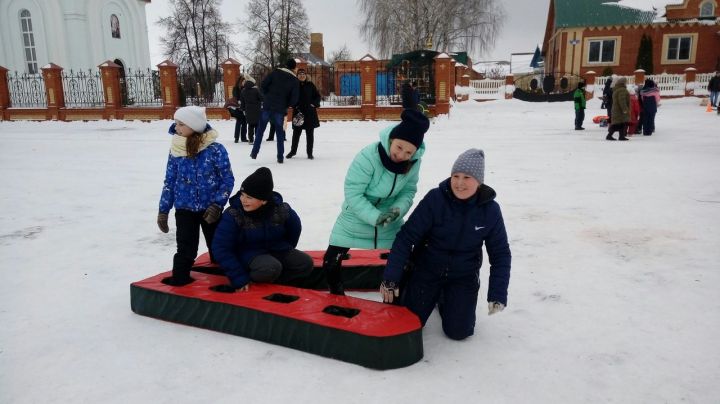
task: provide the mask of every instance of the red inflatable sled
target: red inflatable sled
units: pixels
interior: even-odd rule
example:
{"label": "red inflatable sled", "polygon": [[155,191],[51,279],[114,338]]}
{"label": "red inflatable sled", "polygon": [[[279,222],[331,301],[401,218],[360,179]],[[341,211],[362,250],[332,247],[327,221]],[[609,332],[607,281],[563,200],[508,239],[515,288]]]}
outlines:
{"label": "red inflatable sled", "polygon": [[[195,262],[193,278],[197,279],[192,284],[181,287],[168,286],[160,282],[170,271],[131,284],[131,309],[137,314],[264,341],[376,369],[390,369],[408,366],[423,358],[422,327],[418,318],[406,308],[345,296],[338,296],[298,287],[269,284],[252,284],[247,292],[221,293],[210,290],[212,286],[228,283],[225,276],[213,274],[219,270],[203,255]],[[363,278],[352,276],[356,266],[360,272],[370,267],[375,269],[364,272],[374,274],[378,265],[385,267],[379,250],[351,251],[348,260],[343,272],[350,272],[348,280]],[[321,265],[323,252],[311,252],[317,271]],[[365,278],[361,282],[371,282]],[[359,264],[365,261],[365,267]]]}

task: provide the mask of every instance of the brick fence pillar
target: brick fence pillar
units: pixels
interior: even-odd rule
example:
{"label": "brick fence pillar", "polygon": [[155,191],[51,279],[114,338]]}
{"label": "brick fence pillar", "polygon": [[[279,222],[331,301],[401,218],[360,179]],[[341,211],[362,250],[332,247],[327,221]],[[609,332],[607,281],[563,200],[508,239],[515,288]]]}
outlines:
{"label": "brick fence pillar", "polygon": [[694,90],[696,83],[696,78],[697,68],[690,67],[685,69],[685,96],[694,96]]}
{"label": "brick fence pillar", "polygon": [[45,86],[48,114],[47,119],[54,120],[63,119],[60,116],[60,110],[65,108],[64,92],[62,82],[62,74],[63,68],[53,63],[51,63],[41,68]]}
{"label": "brick fence pillar", "polygon": [[176,108],[180,105],[179,86],[178,87],[177,72],[178,66],[169,60],[166,60],[157,65],[159,70],[161,91],[163,103],[163,119],[172,119]]}
{"label": "brick fence pillar", "polygon": [[594,94],[594,89],[596,78],[597,73],[591,70],[583,74],[583,79],[585,83],[585,92],[586,100],[592,99]]}
{"label": "brick fence pillar", "polygon": [[[225,101],[226,101],[233,97],[232,91],[237,81],[240,76],[240,71],[241,63],[236,60],[232,58],[229,58],[220,64],[223,71],[223,82],[225,90]],[[230,118],[229,110],[228,112],[227,109],[223,109],[222,115],[225,120]],[[239,99],[237,102],[239,103]]]}
{"label": "brick fence pillar", "polygon": [[122,98],[120,82],[120,71],[122,67],[112,61],[108,60],[98,66],[100,70],[103,85],[105,100],[105,118],[109,120],[118,119],[118,113],[122,107]]}
{"label": "brick fence pillar", "polygon": [[513,98],[514,86],[514,75],[509,73],[506,77],[505,82],[505,99],[511,99]]}
{"label": "brick fence pillar", "polygon": [[444,52],[438,55],[434,58],[435,104],[435,111],[436,115],[443,114],[448,114],[450,110],[450,106],[449,102],[450,98],[450,87],[453,83],[454,70],[453,67],[453,59]]}
{"label": "brick fence pillar", "polygon": [[644,84],[645,78],[645,70],[641,69],[638,69],[634,71],[634,81],[636,86],[641,86]]}
{"label": "brick fence pillar", "polygon": [[6,116],[6,111],[10,106],[10,97],[7,76],[8,69],[0,65],[0,122],[9,119],[9,116]]}
{"label": "brick fence pillar", "polygon": [[361,101],[361,112],[363,119],[375,119],[376,109],[376,93],[377,71],[377,60],[367,53],[360,61],[360,69]]}

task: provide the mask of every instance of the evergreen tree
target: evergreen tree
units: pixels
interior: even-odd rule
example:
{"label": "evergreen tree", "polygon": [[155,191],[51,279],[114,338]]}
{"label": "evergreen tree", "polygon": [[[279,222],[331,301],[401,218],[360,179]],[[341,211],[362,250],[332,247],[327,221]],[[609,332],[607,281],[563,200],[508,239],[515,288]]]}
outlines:
{"label": "evergreen tree", "polygon": [[653,62],[652,41],[651,37],[643,33],[641,38],[637,56],[636,69],[643,69],[647,75],[653,74]]}

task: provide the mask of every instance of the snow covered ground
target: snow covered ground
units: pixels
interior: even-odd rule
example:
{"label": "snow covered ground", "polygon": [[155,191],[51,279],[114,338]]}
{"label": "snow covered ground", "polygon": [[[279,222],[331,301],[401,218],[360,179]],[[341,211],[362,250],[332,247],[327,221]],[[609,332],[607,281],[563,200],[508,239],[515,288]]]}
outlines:
{"label": "snow covered ground", "polygon": [[[425,356],[421,362],[400,370],[378,371],[266,343],[139,316],[130,311],[129,284],[169,269],[175,246],[174,233],[161,234],[155,222],[169,143],[168,122],[0,122],[0,403],[226,403],[492,403],[712,403],[720,398],[720,179],[720,117],[690,99],[664,100],[657,118],[657,133],[651,137],[635,136],[628,142],[605,142],[605,130],[589,121],[601,112],[598,99],[590,101],[584,132],[573,131],[573,104],[500,101],[456,104],[450,117],[437,118],[428,133],[417,200],[447,176],[457,154],[473,146],[486,151],[486,182],[498,192],[514,257],[507,310],[488,318],[484,301],[479,304],[476,335],[459,343],[444,337],[436,313],[423,331]],[[300,214],[304,226],[300,248],[324,249],[341,202],[343,177],[351,159],[361,147],[376,140],[378,131],[389,122],[327,122],[316,133],[315,161],[305,159],[303,138],[299,155],[280,166],[274,162],[274,143],[265,143],[257,160],[249,159],[249,145],[232,143],[232,121],[212,121],[230,154],[238,188],[244,178],[262,164],[272,168],[277,189]],[[481,273],[483,296],[487,285],[487,266]],[[354,293],[360,297],[378,300],[378,293]]]}

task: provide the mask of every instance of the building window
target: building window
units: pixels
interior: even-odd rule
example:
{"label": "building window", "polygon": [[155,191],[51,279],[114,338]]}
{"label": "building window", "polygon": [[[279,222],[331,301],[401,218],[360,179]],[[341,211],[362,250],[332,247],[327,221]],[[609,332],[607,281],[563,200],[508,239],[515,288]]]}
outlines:
{"label": "building window", "polygon": [[700,17],[714,17],[714,6],[712,1],[707,1],[700,6]]}
{"label": "building window", "polygon": [[23,40],[23,46],[26,68],[27,73],[32,74],[38,73],[37,58],[31,18],[31,14],[27,9],[23,9],[20,14],[21,31]]}
{"label": "building window", "polygon": [[120,32],[120,24],[119,19],[116,14],[112,14],[110,18],[111,32],[112,38],[119,38],[121,37]]}
{"label": "building window", "polygon": [[692,37],[686,36],[688,37],[671,37],[668,39],[667,60],[672,61],[686,61],[690,59],[690,54],[692,46]]}
{"label": "building window", "polygon": [[588,63],[610,63],[614,62],[615,54],[615,47],[616,41],[613,39],[609,39],[605,40],[593,40],[589,41]]}

